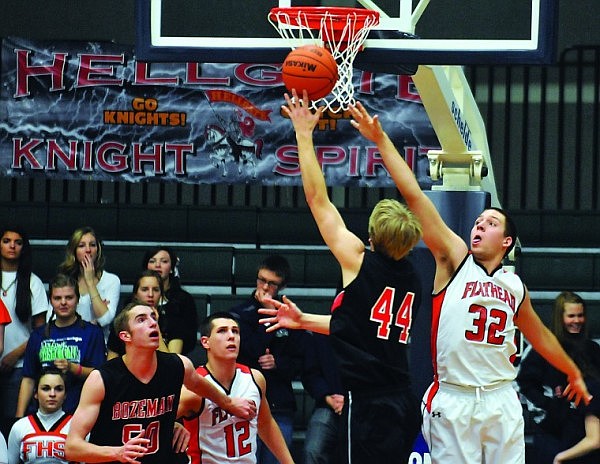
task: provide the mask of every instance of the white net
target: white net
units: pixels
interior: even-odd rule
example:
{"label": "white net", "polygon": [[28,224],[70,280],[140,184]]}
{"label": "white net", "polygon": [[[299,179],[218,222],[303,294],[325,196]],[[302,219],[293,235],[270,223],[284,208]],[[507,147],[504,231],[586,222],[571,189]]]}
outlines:
{"label": "white net", "polygon": [[315,108],[324,104],[332,112],[347,110],[349,106],[355,103],[353,79],[353,62],[372,28],[379,23],[379,13],[370,10],[351,8],[313,8],[290,7],[273,9],[268,17],[269,21],[282,37],[287,40],[292,49],[305,45],[316,45],[325,47],[329,50],[337,63],[339,77],[330,94],[318,100],[313,101],[310,107]]}

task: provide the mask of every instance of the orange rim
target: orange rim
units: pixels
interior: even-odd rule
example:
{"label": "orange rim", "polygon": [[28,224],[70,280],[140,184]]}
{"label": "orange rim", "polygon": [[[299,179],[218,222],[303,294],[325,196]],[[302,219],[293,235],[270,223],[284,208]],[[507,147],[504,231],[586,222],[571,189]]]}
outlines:
{"label": "orange rim", "polygon": [[304,6],[302,7],[277,7],[270,10],[269,16],[272,21],[276,22],[280,22],[279,13],[295,19],[299,14],[307,22],[302,26],[307,26],[311,29],[321,29],[321,19],[327,14],[329,15],[328,24],[333,30],[338,31],[342,30],[346,25],[349,16],[353,16],[355,19],[354,25],[357,30],[362,28],[370,18],[372,26],[378,24],[379,20],[379,12],[362,8],[340,7],[314,7]]}

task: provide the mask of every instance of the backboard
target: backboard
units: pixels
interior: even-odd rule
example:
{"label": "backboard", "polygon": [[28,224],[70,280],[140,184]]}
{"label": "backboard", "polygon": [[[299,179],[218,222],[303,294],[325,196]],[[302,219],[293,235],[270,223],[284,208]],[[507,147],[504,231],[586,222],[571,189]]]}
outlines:
{"label": "backboard", "polygon": [[[548,63],[554,59],[556,43],[557,0],[286,0],[136,0],[136,54],[138,59],[149,61],[192,62],[254,62],[281,63],[291,48],[266,19],[272,7],[301,6],[334,6],[368,8],[380,11],[380,23],[366,40],[364,49],[357,58],[364,62],[385,64],[396,63],[459,65],[465,64]],[[417,35],[418,40],[394,35],[393,30]]]}

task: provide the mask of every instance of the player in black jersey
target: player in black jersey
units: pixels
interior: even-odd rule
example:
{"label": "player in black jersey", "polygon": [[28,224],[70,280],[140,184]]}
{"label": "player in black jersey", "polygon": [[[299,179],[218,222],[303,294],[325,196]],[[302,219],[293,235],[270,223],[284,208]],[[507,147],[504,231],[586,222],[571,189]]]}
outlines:
{"label": "player in black jersey", "polygon": [[339,212],[329,199],[322,170],[317,160],[312,139],[313,131],[323,111],[322,107],[314,113],[309,110],[306,91],[301,101],[293,91],[293,100],[285,96],[287,105],[282,106],[284,115],[289,116],[295,128],[302,179],[306,199],[323,238],[341,266],[343,288],[334,301],[331,316],[303,313],[285,296],[282,303],[272,300],[277,310],[260,309],[260,313],[275,316],[262,320],[272,324],[267,330],[272,331],[282,327],[306,329],[331,335],[331,343],[340,367],[340,374],[344,388],[348,391],[348,429],[344,435],[350,437],[344,462],[352,463],[385,462],[407,462],[420,426],[419,402],[410,389],[407,349],[411,324],[420,303],[421,283],[412,265],[405,257],[419,241],[422,233],[419,221],[404,205],[395,200],[382,200],[375,206],[369,220],[369,250],[360,238],[348,230]]}
{"label": "player in black jersey", "polygon": [[202,397],[209,398],[229,413],[245,419],[250,419],[256,415],[256,405],[245,399],[228,397],[196,372],[190,360],[177,354],[158,352],[159,332],[155,314],[150,307],[139,303],[133,303],[126,306],[114,321],[115,331],[125,343],[126,354],[109,361],[99,369],[92,372],[84,385],[79,405],[73,417],[71,428],[66,444],[66,455],[69,460],[85,462],[136,462],[161,464],[174,462],[175,454],[172,448],[173,430],[182,385]]}

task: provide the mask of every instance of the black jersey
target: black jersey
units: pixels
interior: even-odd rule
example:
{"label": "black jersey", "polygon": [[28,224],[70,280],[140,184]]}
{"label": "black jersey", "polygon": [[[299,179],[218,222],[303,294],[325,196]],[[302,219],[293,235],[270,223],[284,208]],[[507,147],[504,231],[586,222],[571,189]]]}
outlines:
{"label": "black jersey", "polygon": [[331,342],[340,366],[340,373],[344,387],[349,390],[362,391],[379,387],[384,388],[404,388],[410,385],[407,347],[410,327],[420,304],[421,283],[411,263],[405,259],[398,261],[367,250],[360,270],[356,278],[337,295],[332,307],[332,317],[330,325]]}
{"label": "black jersey", "polygon": [[99,445],[121,446],[145,429],[145,437],[150,440],[150,452],[139,461],[145,464],[154,463],[161,464],[174,462],[176,456],[172,449],[173,432],[184,374],[183,361],[176,355],[157,351],[157,371],[147,385],[139,381],[126,367],[121,357],[106,362],[99,370],[103,380],[105,389],[105,397],[101,405],[97,421],[91,431],[89,442]]}

